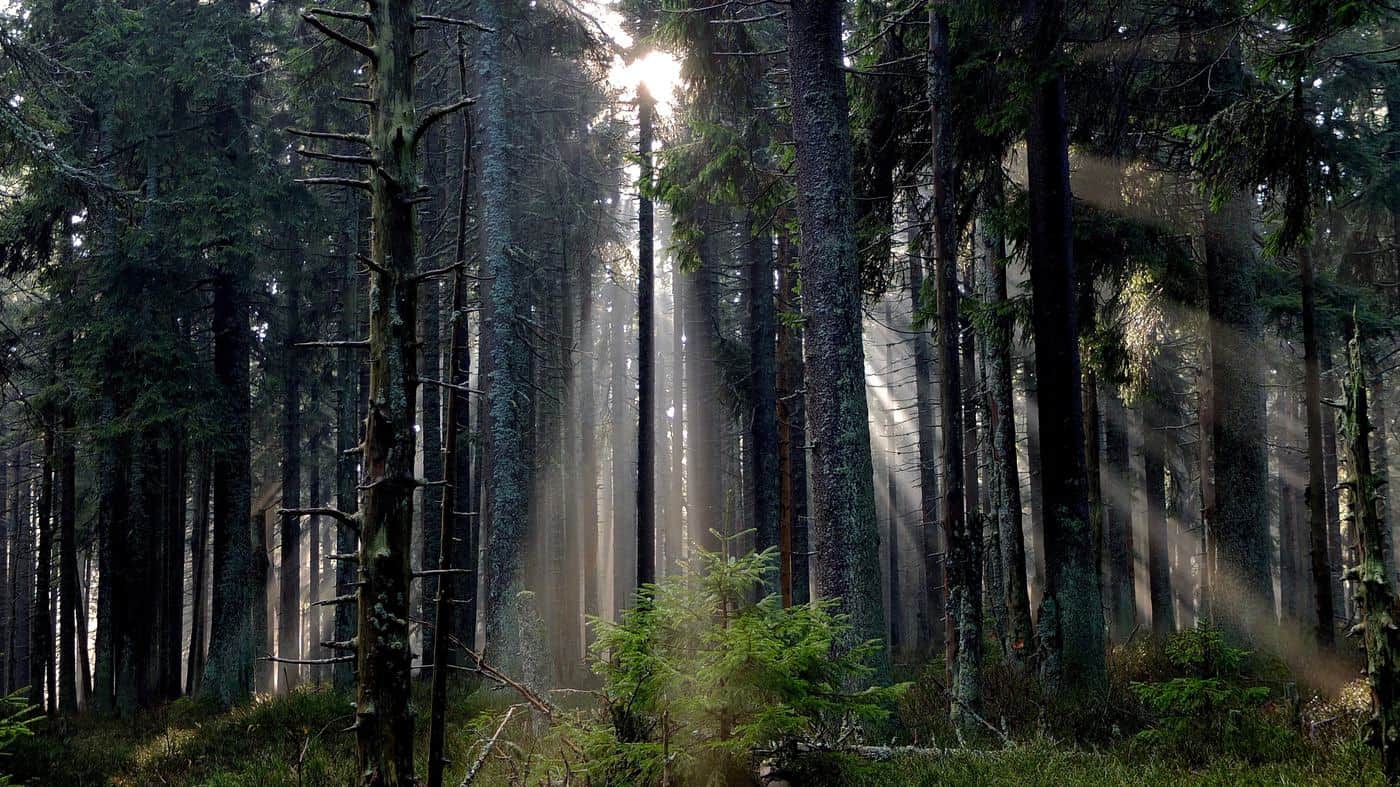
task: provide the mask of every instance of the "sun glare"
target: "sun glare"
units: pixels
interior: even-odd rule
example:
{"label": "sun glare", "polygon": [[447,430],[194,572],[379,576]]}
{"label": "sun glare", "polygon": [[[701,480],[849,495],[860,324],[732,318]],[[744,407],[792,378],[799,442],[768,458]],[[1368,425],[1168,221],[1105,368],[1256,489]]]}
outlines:
{"label": "sun glare", "polygon": [[615,56],[609,79],[613,86],[630,94],[644,83],[657,102],[658,111],[668,113],[671,107],[674,91],[680,79],[680,64],[669,52],[653,50],[629,63],[620,56]]}

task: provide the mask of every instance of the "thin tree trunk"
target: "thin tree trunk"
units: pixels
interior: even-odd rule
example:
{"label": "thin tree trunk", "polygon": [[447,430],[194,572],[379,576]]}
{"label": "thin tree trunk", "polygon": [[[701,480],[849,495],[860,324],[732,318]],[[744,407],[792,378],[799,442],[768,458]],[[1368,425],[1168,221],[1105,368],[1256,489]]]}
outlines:
{"label": "thin tree trunk", "polygon": [[[684,463],[685,440],[684,429],[685,420],[684,311],[683,279],[678,259],[673,258],[671,283],[672,305],[672,371],[671,462],[669,516],[667,543],[667,572],[679,571],[678,561],[682,559],[685,536],[686,505]],[[585,301],[591,300],[591,294],[586,287],[583,296]]]}
{"label": "thin tree trunk", "polygon": [[[455,454],[444,470],[452,481],[451,494],[444,498],[444,507],[450,502],[456,525],[453,538],[453,565],[464,572],[453,575],[452,597],[460,601],[452,607],[452,631],[473,650],[477,647],[476,638],[480,528],[472,471],[472,429],[470,392],[461,388],[452,388],[448,404],[456,421],[455,427],[447,420],[444,429],[455,429],[456,443],[450,445]],[[470,114],[462,111],[460,119],[461,153],[455,250],[455,261],[464,275],[467,266],[468,209],[472,192],[472,123]],[[449,381],[465,386],[470,384],[472,360],[470,331],[467,314],[455,306],[451,315],[451,349],[444,374]],[[457,42],[459,94],[468,94],[467,51],[464,37],[459,34]],[[454,277],[453,304],[464,304],[467,299],[467,276]],[[449,651],[449,663],[458,663],[465,655]]]}
{"label": "thin tree trunk", "polygon": [[[29,704],[44,708],[44,687],[46,678],[53,671],[53,621],[50,616],[51,606],[52,549],[53,535],[52,508],[53,494],[53,476],[55,464],[55,441],[53,412],[47,408],[43,412],[43,425],[40,488],[37,510],[38,540],[36,565],[37,569],[33,600],[33,613],[30,623],[30,640],[33,650],[29,667]],[[48,697],[51,714],[56,704],[51,691]]]}
{"label": "thin tree trunk", "polygon": [[[802,356],[802,336],[799,329],[785,321],[777,327],[777,355],[776,390],[779,431],[780,471],[782,477],[780,522],[784,600],[787,605],[807,603],[810,599],[810,582],[808,566],[806,415],[803,391],[805,377]],[[800,311],[794,255],[795,250],[788,233],[779,236],[778,290],[785,309],[793,314]]]}
{"label": "thin tree trunk", "polygon": [[[294,347],[300,339],[300,277],[296,260],[289,259],[284,282],[286,289],[283,359],[283,408],[281,428],[282,458],[282,505],[284,509],[301,509],[302,437],[299,354]],[[277,656],[284,661],[275,672],[281,677],[278,688],[283,694],[294,689],[299,682],[301,667],[297,663],[302,653],[300,640],[301,518],[299,514],[287,513],[282,515],[280,525],[279,602],[277,612]]]}
{"label": "thin tree trunk", "polygon": [[[358,445],[359,405],[362,394],[359,359],[351,351],[343,351],[337,356],[336,445],[336,508],[348,515],[358,512],[359,461],[354,448]],[[337,328],[339,341],[355,341],[360,319],[359,282],[355,272],[359,214],[357,198],[347,197],[346,229],[342,233],[340,241],[340,299]],[[354,559],[359,550],[357,531],[344,523],[336,522],[336,540],[335,599],[353,598],[357,571]],[[354,637],[356,624],[354,607],[347,602],[333,604],[333,640],[348,643]],[[333,672],[333,684],[338,691],[349,691],[353,682],[353,666],[348,663],[336,663]]]}
{"label": "thin tree trunk", "polygon": [[654,101],[643,84],[638,91],[640,173],[639,177],[638,244],[638,391],[635,562],[636,587],[640,588],[655,582],[655,384],[654,256],[653,252],[654,214],[650,193],[652,177],[652,131]]}
{"label": "thin tree trunk", "polygon": [[967,492],[967,476],[977,472],[975,459],[968,461],[966,437],[962,375],[974,371],[962,368],[959,356],[960,302],[957,279],[957,239],[953,134],[956,123],[951,105],[952,75],[946,2],[929,6],[929,95],[933,113],[933,219],[935,286],[939,319],[937,332],[942,436],[941,453],[943,502],[940,517],[945,535],[947,598],[949,609],[946,662],[954,701],[949,705],[953,721],[966,730],[974,726],[981,699],[982,625],[981,592],[981,533],[975,515],[970,517],[965,505],[976,502],[975,493]]}
{"label": "thin tree trunk", "polygon": [[[441,787],[446,759],[444,754],[449,642],[457,633],[453,626],[454,582],[449,581],[449,573],[456,568],[453,563],[454,549],[444,548],[439,550],[437,568],[441,572],[435,601],[433,627],[437,633],[433,641],[435,649],[430,661],[434,666],[431,679],[429,746],[427,787]],[[461,445],[460,434],[463,413],[458,410],[467,397],[455,395],[455,391],[448,396],[445,418],[445,438],[443,444],[443,465],[451,470],[457,467]],[[461,349],[457,342],[467,337],[461,325],[466,319],[463,302],[464,278],[459,268],[453,282],[453,296],[449,330],[450,340],[448,359],[458,359]],[[439,511],[439,544],[450,545],[461,521],[451,506],[443,505]],[[453,484],[448,487],[448,500],[456,500],[455,488],[458,475],[454,473]],[[454,382],[460,376],[454,372],[448,380]]]}
{"label": "thin tree trunk", "polygon": [[1104,425],[1105,440],[1104,469],[1109,481],[1104,510],[1105,550],[1108,570],[1106,594],[1111,637],[1114,642],[1124,642],[1132,632],[1136,619],[1135,587],[1132,533],[1132,514],[1128,412],[1119,396],[1110,390],[1106,403]]}
{"label": "thin tree trunk", "polygon": [[[779,515],[780,469],[777,407],[776,312],[774,294],[774,256],[771,236],[765,231],[753,234],[747,240],[746,249],[749,255],[748,328],[750,351],[750,367],[748,399],[751,408],[748,441],[746,446],[748,493],[756,551],[779,548]],[[765,592],[781,592],[780,569],[769,578]],[[745,215],[744,224],[750,228],[760,222],[759,217],[750,212]]]}
{"label": "thin tree trunk", "polygon": [[[76,420],[73,406],[66,401],[61,407],[58,455],[59,516],[60,626],[59,690],[61,711],[66,715],[75,714],[79,708],[78,673],[75,657],[80,648],[84,664],[87,650],[86,626],[78,626],[79,619],[86,620],[87,611],[79,590],[76,527],[76,452],[74,448]],[[72,334],[65,332],[61,339],[62,348],[59,353],[65,372],[71,369]]]}
{"label": "thin tree trunk", "polygon": [[[312,603],[321,597],[322,574],[321,531],[321,516],[309,516],[306,523],[308,555],[307,560],[307,591],[302,603],[306,620],[302,628],[304,652],[309,660],[318,660],[327,657],[321,643],[321,607]],[[321,472],[321,451],[322,425],[318,422],[312,425],[305,448],[308,461],[308,506],[314,509],[326,507]],[[322,665],[308,665],[307,676],[314,684],[322,682]],[[310,402],[317,403],[321,401],[320,384],[314,377],[308,396]]]}
{"label": "thin tree trunk", "polygon": [[209,500],[211,479],[210,450],[202,446],[197,452],[198,466],[194,488],[193,517],[191,524],[191,626],[188,648],[186,679],[186,693],[194,696],[199,690],[206,656],[205,645],[206,636],[205,619],[208,602],[206,590],[208,583]]}
{"label": "thin tree trunk", "polygon": [[1304,393],[1306,414],[1308,479],[1305,496],[1308,513],[1308,537],[1311,571],[1314,589],[1315,636],[1319,645],[1329,649],[1335,646],[1332,573],[1330,569],[1326,499],[1323,492],[1326,488],[1325,476],[1322,423],[1320,345],[1316,326],[1315,277],[1311,251],[1305,243],[1298,248],[1302,291],[1302,314],[1304,349]]}
{"label": "thin tree trunk", "polygon": [[[1008,299],[1004,238],[987,222],[981,231],[983,268],[979,273],[984,300],[996,310],[995,321],[987,330],[982,356],[986,382],[985,396],[990,448],[989,477],[993,498],[992,514],[1001,552],[992,558],[1000,561],[1006,618],[1002,651],[1014,666],[1022,669],[1033,650],[1033,633],[1027,585],[1019,463],[1017,457],[1011,350],[1014,328],[1012,316],[1003,308]],[[990,167],[986,186],[990,190],[986,208],[989,212],[1001,209],[1001,166]]]}
{"label": "thin tree trunk", "polygon": [[[1149,592],[1153,636],[1161,641],[1175,630],[1175,623],[1168,548],[1170,538],[1166,514],[1165,449],[1160,403],[1150,401],[1147,408],[1150,415],[1144,422],[1144,451],[1145,493],[1147,500],[1147,515]],[[1151,395],[1159,396],[1170,393],[1162,384],[1167,381],[1157,379]],[[1150,373],[1160,378],[1162,370],[1155,369]]]}

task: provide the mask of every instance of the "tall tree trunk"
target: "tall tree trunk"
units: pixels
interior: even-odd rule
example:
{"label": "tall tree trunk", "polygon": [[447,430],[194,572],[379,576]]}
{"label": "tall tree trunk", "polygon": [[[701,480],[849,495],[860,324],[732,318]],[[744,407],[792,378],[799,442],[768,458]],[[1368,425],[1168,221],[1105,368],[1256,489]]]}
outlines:
{"label": "tall tree trunk", "polygon": [[1162,640],[1175,631],[1175,623],[1169,557],[1170,536],[1166,514],[1166,491],[1165,478],[1166,468],[1163,408],[1160,397],[1170,395],[1170,390],[1163,378],[1164,370],[1155,368],[1149,372],[1154,378],[1146,409],[1149,415],[1144,421],[1144,463],[1148,545],[1147,556],[1153,637]]}
{"label": "tall tree trunk", "polygon": [[[108,506],[101,505],[101,496],[107,493],[107,486],[111,483],[107,469],[111,467],[112,453],[108,445],[104,444],[100,446],[97,483],[99,510],[97,525],[97,568],[98,574],[96,622],[93,665],[93,688],[91,706],[95,714],[102,717],[109,717],[115,714],[114,682],[113,601],[114,570],[112,556],[112,531]],[[115,411],[105,396],[100,404],[102,416],[114,417]]]}
{"label": "tall tree trunk", "polygon": [[[436,568],[441,572],[433,607],[434,613],[433,626],[437,635],[433,641],[435,651],[428,662],[434,665],[431,678],[429,747],[427,787],[441,787],[446,759],[444,755],[449,639],[459,635],[453,625],[454,582],[449,581],[450,572],[459,567],[454,565],[454,549],[444,548],[439,550]],[[443,465],[453,472],[453,482],[448,488],[450,500],[454,500],[459,474],[455,473],[462,444],[460,432],[464,414],[458,409],[468,400],[454,389],[449,395],[445,416],[445,433]],[[448,356],[455,363],[461,352],[458,342],[467,338],[466,331],[461,328],[466,319],[463,300],[465,278],[459,269],[453,281],[453,295],[449,330],[450,340]],[[444,505],[439,510],[439,544],[451,545],[461,519],[450,506]],[[460,376],[455,372],[448,376],[448,382],[455,382]]]}
{"label": "tall tree trunk", "polygon": [[610,445],[612,482],[611,487],[611,539],[612,611],[616,620],[629,605],[637,586],[634,577],[636,567],[636,487],[637,477],[633,453],[637,446],[631,405],[634,388],[627,372],[629,348],[626,335],[631,323],[631,307],[621,287],[614,284],[612,288],[610,335],[608,344],[610,352]]}
{"label": "tall tree trunk", "polygon": [[201,445],[196,452],[197,469],[194,488],[193,513],[191,524],[191,601],[190,608],[191,626],[188,647],[185,693],[193,695],[199,692],[206,655],[205,645],[206,639],[205,617],[208,606],[208,571],[209,501],[211,478],[210,448]]}
{"label": "tall tree trunk", "polygon": [[[684,362],[685,354],[684,339],[685,327],[683,281],[679,259],[673,256],[671,284],[672,306],[672,415],[670,421],[670,446],[671,452],[669,516],[667,542],[667,573],[676,572],[684,553],[686,506],[684,462],[685,452],[685,379]],[[589,288],[585,286],[583,296],[585,301],[592,300]]]}
{"label": "tall tree trunk", "polygon": [[[780,471],[778,426],[777,422],[776,313],[774,294],[774,262],[772,238],[766,231],[755,233],[750,229],[746,247],[749,256],[748,331],[750,350],[750,369],[748,398],[751,411],[746,449],[748,493],[756,551],[779,547],[779,503]],[[766,592],[781,592],[780,568],[768,580]],[[744,224],[749,229],[761,220],[757,214],[745,213]]]}
{"label": "tall tree trunk", "polygon": [[[851,181],[852,159],[848,101],[842,64],[841,3],[831,0],[796,0],[789,10],[789,27],[794,137],[797,155],[798,225],[802,234],[804,339],[807,379],[807,408],[813,445],[812,478],[813,499],[812,534],[816,555],[816,593],[850,618],[853,627],[836,649],[845,650],[882,634],[884,628],[865,391],[859,282]],[[888,653],[881,652],[875,658],[870,681],[883,684],[889,677]]]}
{"label": "tall tree trunk", "polygon": [[[74,661],[76,653],[80,648],[85,658],[87,650],[86,627],[77,627],[79,617],[86,619],[87,609],[79,589],[76,526],[76,460],[75,439],[76,419],[73,404],[66,402],[61,406],[57,476],[59,491],[59,514],[60,626],[59,690],[61,711],[69,716],[79,709],[78,668]],[[59,353],[65,372],[71,369],[72,334],[66,332],[61,337],[62,348]]]}
{"label": "tall tree trunk", "polygon": [[[779,458],[782,481],[781,491],[780,522],[784,602],[789,605],[807,603],[810,599],[810,581],[808,567],[808,509],[806,427],[801,331],[784,320],[777,328],[776,415],[779,426]],[[785,309],[793,314],[800,311],[793,245],[788,234],[779,235],[778,292]]]}
{"label": "tall tree trunk", "polygon": [[417,307],[416,148],[423,129],[416,123],[414,102],[415,14],[412,0],[371,4],[369,96],[374,100],[369,116],[368,148],[375,163],[371,194],[372,241],[370,255],[368,408],[361,445],[363,462],[359,504],[360,540],[356,635],[357,681],[356,720],[359,784],[368,786],[413,784],[413,716],[410,704],[411,649],[410,644],[411,545],[415,477],[418,370]]}
{"label": "tall tree trunk", "polygon": [[639,144],[640,165],[638,211],[638,392],[635,560],[636,588],[655,582],[655,515],[655,386],[654,253],[654,216],[651,196],[654,101],[643,83],[638,90]]}
{"label": "tall tree trunk", "polygon": [[[597,387],[596,360],[600,353],[590,352],[579,353],[578,411],[580,416],[579,433],[581,437],[578,488],[580,517],[578,525],[581,535],[584,614],[590,616],[602,615],[600,587],[602,572],[599,562],[599,481],[597,413],[595,394]],[[586,348],[594,346],[595,338],[603,333],[594,316],[593,268],[587,262],[580,286],[580,327]],[[678,408],[676,418],[681,418]]]}
{"label": "tall tree trunk", "polygon": [[[283,509],[294,510],[302,508],[302,475],[301,370],[298,365],[299,354],[294,347],[300,339],[301,302],[298,260],[289,258],[284,279],[286,297],[284,314],[285,330],[283,353],[283,408],[281,428],[282,457],[281,474]],[[294,689],[299,682],[301,653],[301,538],[300,515],[284,512],[280,524],[279,602],[277,613],[277,656],[285,661],[278,668],[279,690],[284,693]]]}
{"label": "tall tree trunk", "polygon": [[1305,243],[1298,248],[1302,293],[1301,301],[1304,348],[1304,392],[1306,419],[1308,482],[1305,493],[1308,516],[1308,537],[1311,571],[1314,588],[1315,637],[1320,646],[1329,649],[1335,646],[1332,574],[1330,570],[1325,482],[1322,422],[1320,346],[1316,324],[1315,275],[1311,252]]}
{"label": "tall tree trunk", "polygon": [[[1013,317],[1005,309],[1008,298],[1004,239],[991,222],[979,222],[982,266],[978,276],[985,302],[995,310],[994,322],[985,330],[982,357],[986,387],[985,396],[990,455],[988,469],[993,505],[989,515],[996,530],[1000,553],[990,558],[1000,562],[1006,619],[1003,635],[1003,653],[1014,667],[1022,668],[1033,649],[1033,633],[1026,579],[1026,564],[1022,524],[1022,505],[1013,397],[1011,344],[1014,334]],[[998,165],[989,168],[985,186],[989,195],[984,209],[990,213],[1001,208],[1001,169]]]}
{"label": "tall tree trunk", "polygon": [[943,502],[940,517],[945,535],[947,598],[949,610],[946,660],[953,697],[951,716],[959,726],[970,729],[981,702],[982,625],[981,592],[981,535],[975,516],[968,517],[967,502],[976,503],[975,493],[967,494],[968,473],[975,477],[977,470],[975,458],[968,462],[962,376],[974,370],[960,368],[960,301],[957,278],[957,232],[955,204],[954,140],[955,120],[952,107],[952,75],[946,2],[929,6],[929,96],[933,114],[933,219],[935,286],[939,319],[937,332],[942,436],[941,453]]}
{"label": "tall tree trunk", "polygon": [[11,514],[18,506],[18,478],[17,453],[12,453],[7,462],[0,455],[0,692],[8,696],[12,688],[10,684],[11,634],[13,624],[10,573],[12,531],[10,525]]}
{"label": "tall tree trunk", "polygon": [[[53,411],[46,407],[42,412],[43,424],[40,487],[37,509],[38,540],[36,562],[37,571],[33,599],[33,613],[30,623],[30,640],[33,650],[29,667],[29,703],[43,709],[45,680],[53,669],[53,622],[50,616],[51,606],[52,549],[53,535],[52,509],[53,493],[53,476],[55,464],[55,440]],[[48,698],[51,714],[55,703],[51,691]]]}
{"label": "tall tree trunk", "polygon": [[[481,34],[478,67],[481,87],[480,112],[481,211],[480,230],[490,306],[483,329],[489,334],[490,376],[486,397],[489,425],[490,475],[486,559],[486,647],[490,659],[501,668],[538,688],[552,671],[544,666],[545,655],[532,595],[525,592],[525,559],[529,533],[530,465],[524,450],[528,426],[529,348],[522,329],[528,303],[526,287],[512,253],[510,147],[502,37],[498,34]],[[500,31],[503,20],[498,0],[479,0],[478,22]]]}
{"label": "tall tree trunk", "polygon": [[[900,556],[901,552],[899,531],[902,519],[902,508],[899,490],[897,461],[900,453],[895,434],[896,387],[892,378],[887,377],[890,406],[881,408],[881,439],[876,447],[877,479],[883,473],[886,516],[886,567],[887,600],[889,634],[887,644],[892,659],[905,647]],[[896,345],[899,335],[892,333],[884,345],[880,367],[885,375],[890,375],[894,367]],[[886,296],[883,320],[885,327],[892,329],[895,324],[894,299]]]}
{"label": "tall tree trunk", "polygon": [[[213,578],[209,654],[201,687],[205,696],[220,707],[228,708],[249,698],[253,687],[253,640],[252,621],[254,593],[248,578],[252,575],[251,505],[250,388],[249,261],[238,251],[229,251],[218,260],[213,271],[213,366],[220,393],[216,405],[219,434],[214,440],[212,511]],[[251,82],[242,81],[240,89],[222,97],[213,121],[217,142],[233,166],[244,166],[250,152],[246,124],[251,108]],[[231,58],[241,65],[247,62],[250,49],[249,36],[238,23],[231,39]],[[246,0],[224,0],[223,13],[236,18],[247,14]]]}
{"label": "tall tree trunk", "polygon": [[[302,632],[305,654],[309,660],[319,660],[326,657],[322,646],[321,627],[322,607],[314,604],[321,596],[323,558],[321,548],[321,517],[313,515],[307,518],[307,590],[303,605],[305,621]],[[306,453],[308,461],[308,506],[314,509],[324,508],[326,504],[321,472],[321,454],[322,426],[318,419],[311,427],[307,440]],[[308,666],[307,677],[314,683],[319,683],[323,680],[322,665],[316,664]],[[309,402],[319,403],[321,398],[319,379],[314,379],[308,395]]]}
{"label": "tall tree trunk", "polygon": [[1205,219],[1206,254],[1211,360],[1215,505],[1213,527],[1218,564],[1213,611],[1230,634],[1251,641],[1272,639],[1269,611],[1273,608],[1269,534],[1265,413],[1262,370],[1255,345],[1261,325],[1255,277],[1256,266],[1250,223],[1251,198],[1242,192],[1229,199],[1220,210],[1207,212]]}
{"label": "tall tree trunk", "polygon": [[[422,487],[417,522],[419,537],[419,567],[427,572],[439,564],[442,544],[439,540],[439,526],[445,490],[438,482],[451,482],[444,472],[442,387],[435,382],[421,386],[422,411],[420,428],[423,476],[434,484]],[[440,279],[434,277],[421,281],[419,293],[420,329],[419,377],[443,382],[449,376],[443,371],[441,326],[442,290]],[[437,237],[447,220],[449,200],[443,171],[447,170],[441,133],[434,128],[423,135],[423,192],[432,198],[432,209],[425,216],[424,238]],[[425,680],[432,677],[438,631],[427,622],[436,620],[435,605],[440,583],[453,581],[450,576],[425,574],[417,585],[421,639],[419,651],[423,668],[417,676]],[[437,80],[428,80],[424,100],[441,101]],[[433,36],[434,43],[445,36]]]}
{"label": "tall tree trunk", "polygon": [[1347,572],[1356,582],[1356,601],[1361,620],[1357,627],[1362,635],[1367,662],[1366,669],[1371,695],[1372,712],[1368,724],[1368,740],[1379,750],[1382,769],[1389,784],[1400,780],[1400,657],[1400,629],[1395,626],[1396,601],[1383,556],[1387,534],[1381,515],[1379,496],[1380,478],[1372,467],[1369,443],[1372,428],[1368,410],[1368,386],[1359,337],[1353,332],[1347,351],[1347,373],[1343,386],[1344,406],[1338,431],[1344,446],[1346,473],[1341,485],[1348,523],[1356,528],[1360,550],[1358,563]]}
{"label": "tall tree trunk", "polygon": [[1053,402],[1055,407],[1039,411],[1039,445],[1056,447],[1056,461],[1042,463],[1046,586],[1042,604],[1040,631],[1050,639],[1041,638],[1042,671],[1052,684],[1072,690],[1100,691],[1106,684],[1105,661],[1098,564],[1089,508],[1076,302],[1077,284],[1073,248],[1064,75],[1055,70],[1063,28],[1061,0],[1027,0],[1024,17],[1032,65],[1053,72],[1038,82],[1031,99],[1027,146],[1032,320],[1035,336],[1037,396],[1040,403]]}
{"label": "tall tree trunk", "polygon": [[[185,593],[185,562],[187,481],[188,457],[186,430],[184,424],[177,424],[169,429],[162,458],[164,469],[161,489],[163,528],[162,532],[164,557],[162,601],[164,610],[161,626],[159,694],[161,700],[179,698],[182,689],[181,672],[183,650],[182,633]],[[181,341],[188,341],[188,334],[182,331]]]}
{"label": "tall tree trunk", "polygon": [[[1264,373],[1256,342],[1263,329],[1257,282],[1258,272],[1252,229],[1253,194],[1241,188],[1205,210],[1203,228],[1211,400],[1210,417],[1214,505],[1209,523],[1214,557],[1211,613],[1226,632],[1237,641],[1259,644],[1272,641],[1276,631],[1271,612],[1274,605],[1270,563],[1272,547],[1269,524]],[[1210,9],[1197,21],[1210,26],[1194,49],[1194,57],[1209,66],[1202,74],[1208,76],[1209,107],[1218,111],[1245,93],[1245,77],[1235,26],[1217,9]]]}
{"label": "tall tree trunk", "polygon": [[716,255],[715,225],[710,206],[703,206],[698,224],[702,234],[698,248],[699,266],[688,278],[684,290],[689,297],[685,305],[686,368],[688,401],[686,406],[687,462],[686,468],[687,504],[691,542],[698,547],[714,552],[720,551],[721,544],[712,531],[723,531],[724,504],[722,477],[722,408],[718,406],[719,389],[717,368],[719,295],[718,290],[719,262]]}
{"label": "tall tree trunk", "polygon": [[1027,478],[1030,498],[1029,503],[1030,525],[1028,532],[1030,552],[1028,568],[1031,575],[1029,585],[1029,599],[1034,609],[1039,609],[1046,587],[1046,566],[1043,466],[1043,456],[1040,440],[1040,401],[1035,376],[1035,361],[1033,351],[1022,365],[1022,378],[1025,386],[1024,400],[1027,464]]}
{"label": "tall tree trunk", "polygon": [[[358,512],[359,459],[355,448],[358,443],[359,405],[363,390],[360,384],[360,361],[353,352],[346,350],[338,354],[336,371],[337,385],[336,418],[336,508],[348,515]],[[357,341],[361,314],[356,257],[358,243],[359,199],[349,195],[346,200],[347,209],[340,241],[339,313],[336,321],[339,340],[345,342]],[[359,550],[357,530],[346,523],[337,521],[335,587],[333,610],[333,640],[348,643],[355,635],[355,611],[352,603],[357,572],[355,560]],[[333,684],[338,691],[349,691],[353,682],[352,663],[338,662],[333,667]]]}
{"label": "tall tree trunk", "polygon": [[[946,618],[944,598],[944,572],[939,524],[938,461],[933,393],[933,361],[928,334],[917,330],[913,338],[920,501],[920,541],[926,593],[923,602],[928,611],[928,631],[923,635],[930,652],[945,644],[946,635],[941,626]],[[909,271],[909,286],[911,302],[916,314],[924,299],[924,250],[927,236],[921,233],[910,240]],[[913,226],[917,229],[921,223],[915,222]]]}
{"label": "tall tree trunk", "polygon": [[1123,643],[1130,636],[1136,621],[1134,554],[1132,538],[1132,503],[1128,412],[1117,392],[1110,391],[1106,401],[1104,424],[1105,442],[1104,469],[1109,481],[1104,501],[1104,541],[1108,571],[1105,592],[1112,641]]}
{"label": "tall tree trunk", "polygon": [[[440,382],[448,378],[441,369],[440,282],[434,278],[423,282],[420,289],[421,349],[419,361],[420,377]],[[423,474],[426,479],[435,483],[445,480],[443,458],[442,388],[434,383],[422,386],[422,422],[421,426]],[[442,547],[438,527],[444,502],[443,486],[431,485],[423,487],[421,494],[419,566],[426,571],[439,564]],[[419,618],[424,621],[436,620],[435,607],[439,584],[451,581],[447,576],[425,575],[419,580]],[[421,625],[421,657],[424,668],[418,677],[430,679],[434,662],[436,630],[433,625]],[[429,152],[424,170],[426,180],[438,165]],[[446,209],[444,200],[438,203],[441,211]]]}
{"label": "tall tree trunk", "polygon": [[[471,648],[476,649],[477,598],[480,534],[480,521],[473,484],[472,451],[473,446],[470,391],[453,387],[448,394],[452,417],[444,422],[444,430],[455,429],[456,442],[447,444],[454,453],[444,469],[452,482],[451,493],[444,501],[444,506],[450,505],[454,516],[453,563],[462,573],[452,575],[452,598],[460,600],[452,608],[451,630]],[[466,312],[461,310],[468,299],[466,268],[468,262],[467,245],[469,218],[468,211],[472,194],[472,121],[469,113],[463,111],[460,116],[461,156],[457,202],[457,221],[454,259],[462,274],[454,278],[452,300],[455,305],[451,315],[450,349],[444,372],[448,381],[464,387],[470,384],[472,360],[470,329]],[[458,35],[458,92],[465,96],[469,90],[465,37]],[[449,650],[449,660],[456,664],[464,655]]]}

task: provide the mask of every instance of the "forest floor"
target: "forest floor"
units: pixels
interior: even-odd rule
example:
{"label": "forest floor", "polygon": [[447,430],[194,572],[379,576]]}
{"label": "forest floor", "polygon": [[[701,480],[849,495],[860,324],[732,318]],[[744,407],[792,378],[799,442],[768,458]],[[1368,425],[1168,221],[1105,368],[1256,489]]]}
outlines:
{"label": "forest floor", "polygon": [[[227,714],[214,715],[184,700],[136,721],[78,721],[63,729],[51,727],[18,742],[0,764],[0,773],[12,772],[16,784],[86,787],[92,785],[200,785],[264,787],[336,787],[353,784],[355,758],[349,697],[324,688],[300,690],[287,697],[267,699]],[[1323,738],[1309,737],[1272,755],[1212,756],[1203,761],[1189,752],[1167,753],[1142,747],[1130,738],[1089,746],[1064,743],[1040,733],[1014,743],[935,754],[906,754],[875,762],[849,755],[814,755],[786,782],[791,785],[869,785],[873,787],[921,785],[1128,785],[1382,785],[1374,753],[1361,742],[1358,725]],[[455,695],[448,718],[448,784],[459,784],[494,726],[495,711],[511,699],[490,691]],[[538,743],[521,741],[514,757],[491,762],[475,783],[485,785],[519,785],[519,762],[529,762]],[[425,744],[418,753],[420,773],[426,756]],[[421,718],[427,697],[417,697]]]}

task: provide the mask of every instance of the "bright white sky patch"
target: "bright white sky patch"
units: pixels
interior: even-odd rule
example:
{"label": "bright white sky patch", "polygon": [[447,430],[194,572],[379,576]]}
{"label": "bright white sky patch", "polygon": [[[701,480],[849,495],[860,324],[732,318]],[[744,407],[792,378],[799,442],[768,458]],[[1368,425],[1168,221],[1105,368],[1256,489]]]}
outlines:
{"label": "bright white sky patch", "polygon": [[620,56],[615,54],[608,81],[616,88],[632,96],[638,85],[645,84],[657,102],[658,112],[668,115],[673,102],[674,92],[680,80],[680,63],[670,53],[659,50],[652,50],[629,64]]}

